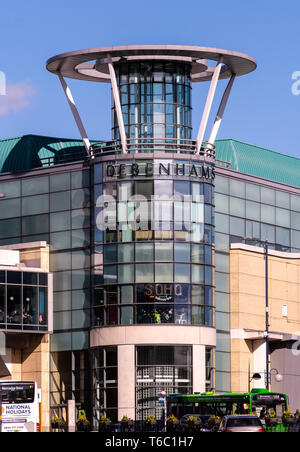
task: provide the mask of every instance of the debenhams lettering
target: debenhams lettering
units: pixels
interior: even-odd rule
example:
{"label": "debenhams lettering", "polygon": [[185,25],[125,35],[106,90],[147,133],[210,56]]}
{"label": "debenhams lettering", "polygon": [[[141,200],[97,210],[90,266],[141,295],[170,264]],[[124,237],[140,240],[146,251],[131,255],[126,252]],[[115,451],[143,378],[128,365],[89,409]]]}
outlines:
{"label": "debenhams lettering", "polygon": [[158,163],[147,162],[143,163],[118,163],[114,164],[110,163],[106,163],[106,177],[109,178],[143,177],[166,176],[191,177],[209,179],[214,180],[215,176],[215,171],[214,167],[202,164],[172,163]]}

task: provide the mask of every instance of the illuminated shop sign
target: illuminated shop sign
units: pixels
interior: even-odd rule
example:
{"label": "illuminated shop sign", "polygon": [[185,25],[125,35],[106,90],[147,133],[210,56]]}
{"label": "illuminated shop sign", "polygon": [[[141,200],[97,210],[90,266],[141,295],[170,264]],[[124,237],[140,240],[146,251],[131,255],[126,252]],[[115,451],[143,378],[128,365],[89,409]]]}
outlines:
{"label": "illuminated shop sign", "polygon": [[118,163],[114,164],[110,163],[106,164],[106,169],[105,173],[107,178],[144,177],[167,176],[191,177],[214,180],[215,176],[215,168],[204,164],[170,163],[162,163],[144,162],[142,163]]}

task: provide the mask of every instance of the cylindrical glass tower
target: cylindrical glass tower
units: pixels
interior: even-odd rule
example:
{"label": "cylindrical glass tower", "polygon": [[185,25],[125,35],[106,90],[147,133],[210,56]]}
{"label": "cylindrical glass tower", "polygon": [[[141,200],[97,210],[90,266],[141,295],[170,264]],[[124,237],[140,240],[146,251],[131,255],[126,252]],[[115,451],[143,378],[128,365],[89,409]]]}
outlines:
{"label": "cylindrical glass tower", "polygon": [[[126,134],[128,139],[140,138],[145,139],[191,139],[191,82],[190,78],[191,64],[179,62],[151,61],[128,62],[115,64],[115,68]],[[114,103],[113,110],[112,131],[113,139],[120,140],[120,135]]]}

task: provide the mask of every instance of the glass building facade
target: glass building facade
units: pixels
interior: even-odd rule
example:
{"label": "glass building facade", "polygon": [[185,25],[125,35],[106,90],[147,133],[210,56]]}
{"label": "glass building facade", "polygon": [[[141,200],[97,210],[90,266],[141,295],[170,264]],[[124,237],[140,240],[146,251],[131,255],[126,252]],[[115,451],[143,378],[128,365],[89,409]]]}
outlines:
{"label": "glass building facade", "polygon": [[[94,246],[94,275],[93,326],[147,324],[177,324],[213,326],[213,245],[214,229],[213,206],[213,179],[202,177],[203,166],[199,161],[187,160],[139,160],[139,164],[129,158],[126,163],[118,161],[96,164],[94,168],[95,241]],[[140,172],[132,177],[132,165]],[[153,172],[147,176],[146,168],[151,166]],[[124,173],[120,178],[120,165],[124,165]],[[180,169],[180,177],[174,174]],[[190,173],[195,170],[194,178]]]}
{"label": "glass building facade", "polygon": [[269,248],[280,251],[295,252],[300,252],[300,197],[298,192],[290,187],[252,178],[252,181],[242,175],[219,169],[215,181],[215,299],[216,311],[215,315],[217,334],[216,361],[216,391],[226,392],[230,386],[230,291],[230,243],[244,243],[262,247],[264,242],[268,240]]}

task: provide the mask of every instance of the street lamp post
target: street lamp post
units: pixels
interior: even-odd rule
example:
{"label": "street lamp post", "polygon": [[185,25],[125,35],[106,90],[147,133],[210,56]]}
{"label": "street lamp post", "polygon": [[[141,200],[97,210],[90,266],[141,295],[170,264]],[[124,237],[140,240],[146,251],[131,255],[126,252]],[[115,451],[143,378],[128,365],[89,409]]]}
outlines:
{"label": "street lamp post", "polygon": [[266,322],[265,338],[266,348],[266,388],[268,391],[270,386],[269,369],[269,304],[268,283],[268,241],[267,239],[264,243],[265,257],[265,310],[266,314],[265,318]]}

